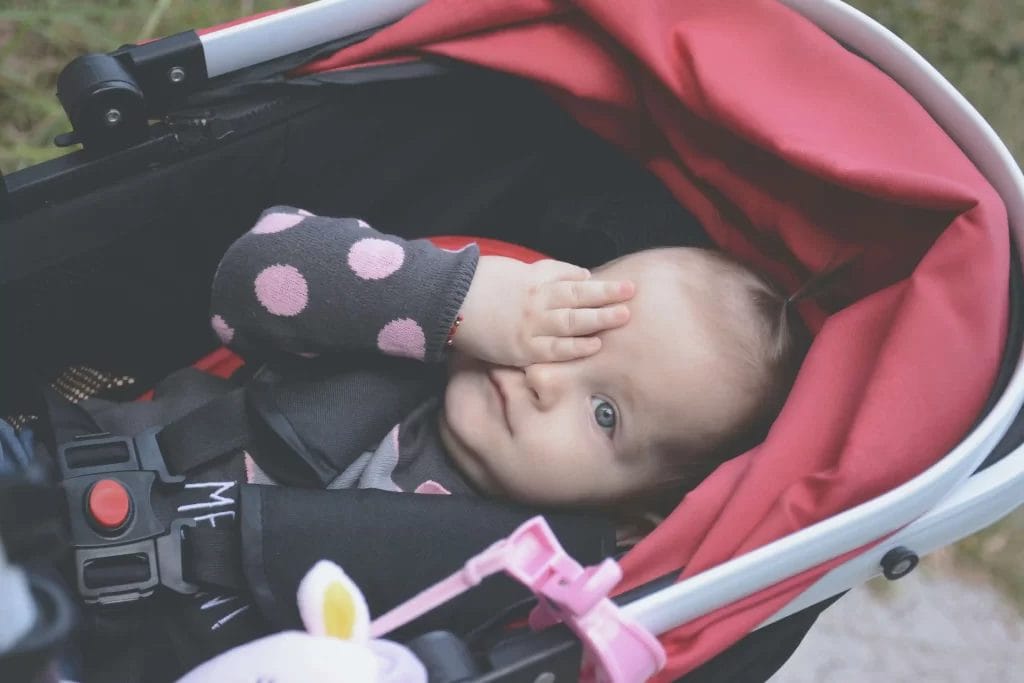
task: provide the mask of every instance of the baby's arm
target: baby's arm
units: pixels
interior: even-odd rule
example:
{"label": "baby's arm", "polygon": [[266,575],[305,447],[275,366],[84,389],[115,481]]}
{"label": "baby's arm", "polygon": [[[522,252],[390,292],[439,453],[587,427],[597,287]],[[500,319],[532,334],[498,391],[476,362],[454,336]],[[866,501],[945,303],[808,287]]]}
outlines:
{"label": "baby's arm", "polygon": [[291,207],[275,207],[265,211],[256,225],[227,249],[215,276],[212,289],[212,325],[224,342],[244,354],[287,353],[304,356],[336,352],[374,351],[433,362],[443,358],[446,340],[471,283],[479,259],[475,244],[455,253],[440,249],[425,240],[410,241],[379,233],[359,219],[317,217]]}

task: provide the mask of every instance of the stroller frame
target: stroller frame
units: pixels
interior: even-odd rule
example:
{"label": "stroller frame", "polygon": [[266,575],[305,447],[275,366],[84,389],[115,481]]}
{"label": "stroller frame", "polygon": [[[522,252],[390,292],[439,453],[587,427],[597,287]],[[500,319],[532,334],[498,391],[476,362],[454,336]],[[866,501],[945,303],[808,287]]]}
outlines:
{"label": "stroller frame", "polygon": [[[761,626],[765,626],[836,595],[882,572],[891,580],[906,575],[924,555],[990,525],[1024,503],[1024,413],[1024,354],[1012,337],[1015,326],[1011,320],[1011,344],[1006,351],[1017,359],[1010,379],[990,411],[951,452],[912,480],[874,499],[695,576],[628,603],[622,608],[631,619],[658,635],[853,550],[886,539],[835,568]],[[886,28],[840,0],[780,0],[889,74],[907,90],[954,139],[1002,197],[1008,211],[1014,258],[1024,267],[1024,176],[1002,141],[971,104],[920,55]],[[342,39],[332,27],[347,25],[350,37],[386,25],[422,5],[425,0],[323,0],[199,36],[192,34],[185,42],[194,55],[198,41],[205,59],[204,73],[188,84],[192,91],[210,79]],[[17,205],[17,193],[31,195],[39,188],[36,181],[19,183],[19,174],[29,181],[29,173],[19,172],[6,178],[7,202]],[[152,71],[174,83],[180,74],[172,69]],[[172,63],[176,55],[160,55],[161,65]]]}

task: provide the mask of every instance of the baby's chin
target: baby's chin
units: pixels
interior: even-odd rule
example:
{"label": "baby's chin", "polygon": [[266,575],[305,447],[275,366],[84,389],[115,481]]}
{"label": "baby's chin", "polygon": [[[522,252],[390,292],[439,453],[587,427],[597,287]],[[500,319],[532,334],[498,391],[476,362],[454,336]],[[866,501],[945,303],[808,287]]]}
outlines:
{"label": "baby's chin", "polygon": [[446,395],[445,407],[439,413],[438,420],[439,434],[443,445],[451,461],[472,486],[484,495],[493,495],[495,491],[485,469],[480,460],[480,456],[470,444],[466,442],[448,420],[448,408]]}

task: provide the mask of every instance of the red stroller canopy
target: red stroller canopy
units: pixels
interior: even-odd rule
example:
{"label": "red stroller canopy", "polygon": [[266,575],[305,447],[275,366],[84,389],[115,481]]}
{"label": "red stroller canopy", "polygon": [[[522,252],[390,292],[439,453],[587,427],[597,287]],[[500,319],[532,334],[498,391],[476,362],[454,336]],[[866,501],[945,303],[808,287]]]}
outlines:
{"label": "red stroller canopy", "polygon": [[[369,39],[303,70],[308,73],[403,57],[448,57],[529,79],[541,86],[581,123],[624,150],[660,178],[681,203],[696,214],[717,244],[794,290],[815,274],[839,271],[828,302],[802,311],[818,334],[785,409],[764,444],[721,467],[678,506],[673,515],[625,557],[626,589],[683,566],[690,576],[887,491],[926,469],[955,445],[976,420],[994,380],[1006,333],[1009,244],[1005,208],[994,190],[923,108],[892,79],[836,42],[810,22],[774,0],[576,0],[505,0],[499,2],[435,0]],[[662,636],[670,657],[664,680],[680,676],[729,646],[785,605],[834,564],[830,562]]]}

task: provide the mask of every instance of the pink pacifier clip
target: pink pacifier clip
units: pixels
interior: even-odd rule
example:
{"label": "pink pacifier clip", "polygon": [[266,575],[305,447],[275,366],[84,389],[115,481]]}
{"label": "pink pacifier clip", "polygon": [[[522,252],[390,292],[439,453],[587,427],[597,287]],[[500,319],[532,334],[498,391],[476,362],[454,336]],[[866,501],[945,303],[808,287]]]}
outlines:
{"label": "pink pacifier clip", "polygon": [[564,551],[544,519],[539,516],[527,521],[506,538],[497,542],[465,563],[462,569],[374,620],[370,625],[371,638],[379,638],[475,586],[488,576],[503,571],[522,583],[538,597],[538,606],[530,613],[530,627],[538,631],[560,622],[566,624],[582,641],[585,651],[582,676],[600,683],[633,683],[647,679],[663,667],[666,660],[665,652],[658,640],[644,628],[628,619],[607,596],[623,576],[615,560],[609,559],[594,567],[583,568]]}

